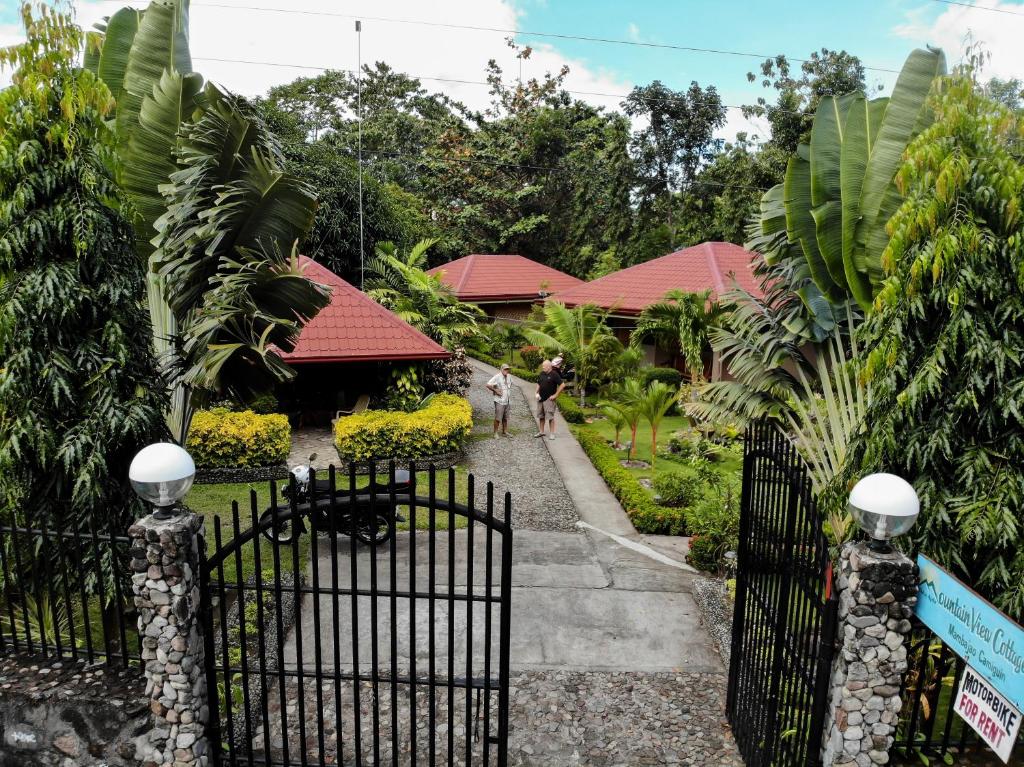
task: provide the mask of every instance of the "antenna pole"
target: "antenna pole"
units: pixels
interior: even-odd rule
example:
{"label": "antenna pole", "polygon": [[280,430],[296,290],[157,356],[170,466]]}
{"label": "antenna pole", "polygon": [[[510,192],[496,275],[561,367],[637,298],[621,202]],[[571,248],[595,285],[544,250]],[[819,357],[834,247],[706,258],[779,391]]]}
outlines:
{"label": "antenna pole", "polygon": [[355,20],[355,29],[357,36],[357,144],[358,166],[358,199],[360,270],[360,289],[364,289],[364,221],[363,198],[363,166],[362,143],[362,120],[361,97],[362,74],[361,53],[361,20]]}

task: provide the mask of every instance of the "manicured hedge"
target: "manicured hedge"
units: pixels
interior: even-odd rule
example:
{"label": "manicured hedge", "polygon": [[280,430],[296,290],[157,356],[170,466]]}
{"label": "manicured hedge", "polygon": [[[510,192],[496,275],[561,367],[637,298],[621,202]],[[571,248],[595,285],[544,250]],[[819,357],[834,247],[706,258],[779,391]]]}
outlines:
{"label": "manicured hedge", "polygon": [[335,442],[339,455],[343,460],[360,461],[385,458],[406,459],[420,459],[450,453],[460,448],[472,428],[472,409],[468,401],[461,397],[449,394],[438,394],[431,398],[426,406],[414,412],[372,410],[339,419],[335,426]]}
{"label": "manicured hedge", "polygon": [[[472,357],[480,361],[499,369],[506,361],[478,352],[473,352]],[[510,369],[511,374],[528,381],[535,382],[538,376],[537,372],[514,366]]]}
{"label": "manicured hedge", "polygon": [[581,445],[609,488],[622,505],[636,528],[640,533],[682,535],[687,532],[682,510],[662,506],[656,503],[632,473],[621,465],[619,456],[605,441],[601,435],[586,429],[574,429],[575,433]]}
{"label": "manicured hedge", "polygon": [[670,386],[677,387],[681,385],[682,379],[682,374],[677,370],[673,368],[661,367],[648,367],[640,369],[640,376],[644,385],[647,385],[654,381],[660,381]]}
{"label": "manicured hedge", "polygon": [[231,411],[225,408],[216,408],[208,411],[197,411],[193,418],[186,446],[198,468],[202,469],[269,466],[286,462],[290,449],[290,427],[286,416],[278,414],[259,415],[250,410],[242,411]]}
{"label": "manicured hedge", "polygon": [[581,424],[585,422],[585,415],[575,398],[568,394],[564,394],[557,399],[558,406],[565,420],[570,423],[577,424]]}

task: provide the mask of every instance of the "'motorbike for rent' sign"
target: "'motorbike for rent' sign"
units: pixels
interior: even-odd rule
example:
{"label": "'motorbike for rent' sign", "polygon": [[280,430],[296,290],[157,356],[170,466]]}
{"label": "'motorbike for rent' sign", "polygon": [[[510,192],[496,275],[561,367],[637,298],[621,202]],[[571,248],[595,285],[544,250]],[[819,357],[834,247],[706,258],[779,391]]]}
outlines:
{"label": "'motorbike for rent' sign", "polygon": [[966,666],[963,673],[955,704],[955,710],[985,741],[1004,762],[1008,762],[1021,722],[1021,712],[1008,701],[971,667]]}
{"label": "'motorbike for rent' sign", "polygon": [[1018,710],[1024,710],[1024,629],[960,581],[923,555],[918,555],[920,578],[916,615],[926,625],[955,652],[969,664]]}

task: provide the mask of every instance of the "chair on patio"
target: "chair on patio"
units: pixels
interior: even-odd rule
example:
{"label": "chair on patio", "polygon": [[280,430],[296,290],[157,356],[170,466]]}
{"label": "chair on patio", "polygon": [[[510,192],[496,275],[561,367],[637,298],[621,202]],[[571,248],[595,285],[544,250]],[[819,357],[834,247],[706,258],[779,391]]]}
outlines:
{"label": "chair on patio", "polygon": [[370,399],[369,395],[363,394],[358,397],[354,405],[349,409],[337,409],[334,421],[336,421],[344,416],[348,416],[364,412],[368,407]]}

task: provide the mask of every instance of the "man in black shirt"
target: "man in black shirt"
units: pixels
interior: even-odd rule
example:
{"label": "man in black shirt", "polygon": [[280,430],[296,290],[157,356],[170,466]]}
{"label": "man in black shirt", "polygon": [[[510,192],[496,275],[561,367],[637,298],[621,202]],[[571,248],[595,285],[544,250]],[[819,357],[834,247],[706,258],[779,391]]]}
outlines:
{"label": "man in black shirt", "polygon": [[535,437],[543,438],[545,421],[549,424],[550,440],[555,440],[555,401],[565,387],[564,382],[549,360],[545,360],[542,364],[542,370],[538,378],[536,395],[538,402],[538,412],[539,430]]}

